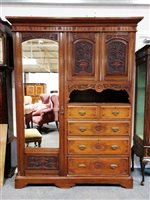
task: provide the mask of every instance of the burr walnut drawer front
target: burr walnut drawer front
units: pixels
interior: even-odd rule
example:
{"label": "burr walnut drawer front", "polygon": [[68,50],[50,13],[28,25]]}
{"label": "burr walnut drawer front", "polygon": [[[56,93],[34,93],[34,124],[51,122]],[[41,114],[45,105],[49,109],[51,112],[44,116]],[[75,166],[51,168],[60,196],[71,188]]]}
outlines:
{"label": "burr walnut drawer front", "polygon": [[110,157],[100,158],[85,158],[81,157],[79,158],[68,158],[68,174],[76,176],[76,175],[85,176],[89,176],[93,175],[100,176],[121,175],[127,175],[128,173],[128,158],[114,158]]}
{"label": "burr walnut drawer front", "polygon": [[111,122],[107,122],[101,121],[103,122],[96,121],[98,122],[84,121],[86,122],[82,121],[81,122],[77,121],[69,121],[68,124],[68,134],[71,135],[129,135],[130,133],[130,123],[128,121],[124,122],[125,121],[119,122],[115,122],[109,121]]}
{"label": "burr walnut drawer front", "polygon": [[102,118],[111,119],[129,119],[131,116],[131,107],[129,106],[101,106],[101,118],[104,119]]}
{"label": "burr walnut drawer front", "polygon": [[97,106],[69,106],[68,109],[68,118],[71,119],[94,119],[98,118],[98,112],[99,110]]}
{"label": "burr walnut drawer front", "polygon": [[68,138],[68,154],[103,154],[108,155],[108,154],[113,155],[128,154],[129,152],[129,148],[128,150],[129,144],[129,140],[125,138],[124,139],[120,138],[103,138],[99,139],[95,138]]}

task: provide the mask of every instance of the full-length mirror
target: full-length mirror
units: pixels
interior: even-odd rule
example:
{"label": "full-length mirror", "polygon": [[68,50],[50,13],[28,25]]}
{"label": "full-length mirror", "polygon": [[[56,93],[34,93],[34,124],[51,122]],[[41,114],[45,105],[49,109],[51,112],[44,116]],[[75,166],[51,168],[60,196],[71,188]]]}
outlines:
{"label": "full-length mirror", "polygon": [[4,62],[4,38],[2,34],[0,32],[0,64],[3,64]]}
{"label": "full-length mirror", "polygon": [[41,39],[34,39],[28,40],[22,43],[22,53],[23,73],[24,95],[24,115],[25,137],[25,147],[53,148],[59,148],[59,122],[58,118],[59,114],[59,65],[58,67],[59,59],[59,47],[58,42],[52,40],[39,38]]}

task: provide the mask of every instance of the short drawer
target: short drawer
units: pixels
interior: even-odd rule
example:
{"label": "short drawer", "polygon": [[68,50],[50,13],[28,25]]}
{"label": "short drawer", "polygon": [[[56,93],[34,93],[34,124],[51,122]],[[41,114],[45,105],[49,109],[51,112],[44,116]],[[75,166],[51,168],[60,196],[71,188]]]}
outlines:
{"label": "short drawer", "polygon": [[86,158],[82,157],[78,158],[70,158],[72,157],[68,158],[68,174],[76,176],[76,175],[85,176],[90,176],[94,175],[101,176],[109,176],[114,175],[118,176],[122,175],[126,175],[129,173],[128,168],[129,168],[128,163],[128,158],[114,158],[110,157],[100,158]]}
{"label": "short drawer", "polygon": [[101,154],[106,155],[110,154],[111,155],[115,155],[128,154],[129,148],[129,143],[128,139],[116,138],[103,138],[99,139],[95,138],[68,138],[68,154]]}
{"label": "short drawer", "polygon": [[101,106],[101,118],[104,119],[102,118],[111,119],[129,119],[131,116],[131,107],[129,106]]}
{"label": "short drawer", "polygon": [[84,121],[86,122],[73,121],[69,121],[68,124],[68,134],[71,135],[129,135],[130,133],[130,124],[127,120],[127,122],[111,122],[113,121],[108,122],[100,121],[102,122],[96,121],[98,122]]}
{"label": "short drawer", "polygon": [[68,118],[71,119],[96,119],[98,116],[98,111],[99,111],[97,106],[69,106],[68,109]]}

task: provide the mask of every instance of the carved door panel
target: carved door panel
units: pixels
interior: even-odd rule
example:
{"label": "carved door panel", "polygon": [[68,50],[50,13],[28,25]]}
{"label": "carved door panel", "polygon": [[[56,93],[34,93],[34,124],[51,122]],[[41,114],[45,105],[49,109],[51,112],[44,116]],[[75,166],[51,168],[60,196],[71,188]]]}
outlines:
{"label": "carved door panel", "polygon": [[128,74],[129,56],[128,58],[129,50],[129,35],[127,32],[121,33],[106,33],[104,39],[105,40],[104,43],[105,43],[104,48],[105,56],[104,61],[105,59],[104,70],[104,79],[107,80],[112,80],[121,79],[126,79],[128,78]]}
{"label": "carved door panel", "polygon": [[69,73],[68,76],[68,80],[81,79],[84,77],[84,81],[86,79],[94,80],[95,79],[97,74],[96,71],[96,65],[98,65],[98,63],[95,63],[100,59],[96,59],[96,58],[98,55],[98,51],[99,45],[96,46],[96,42],[99,38],[98,39],[98,34],[94,33],[85,33],[81,32],[83,33],[70,33],[69,35],[68,54],[68,69]]}

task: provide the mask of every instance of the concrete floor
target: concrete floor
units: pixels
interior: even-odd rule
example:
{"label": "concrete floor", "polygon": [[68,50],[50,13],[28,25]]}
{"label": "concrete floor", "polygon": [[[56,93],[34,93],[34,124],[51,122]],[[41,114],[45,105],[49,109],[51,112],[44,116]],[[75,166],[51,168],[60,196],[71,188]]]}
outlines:
{"label": "concrete floor", "polygon": [[145,185],[143,186],[140,185],[141,179],[141,173],[139,167],[138,169],[136,168],[132,174],[134,182],[133,189],[127,189],[120,186],[104,185],[78,185],[68,189],[62,189],[55,187],[57,186],[42,185],[26,186],[25,188],[21,189],[15,189],[14,186],[14,180],[15,176],[11,177],[13,178],[6,179],[4,185],[1,189],[1,200],[7,199],[8,200],[14,199],[17,200],[45,200],[43,199],[52,200],[150,200],[150,168],[146,168],[145,171]]}

